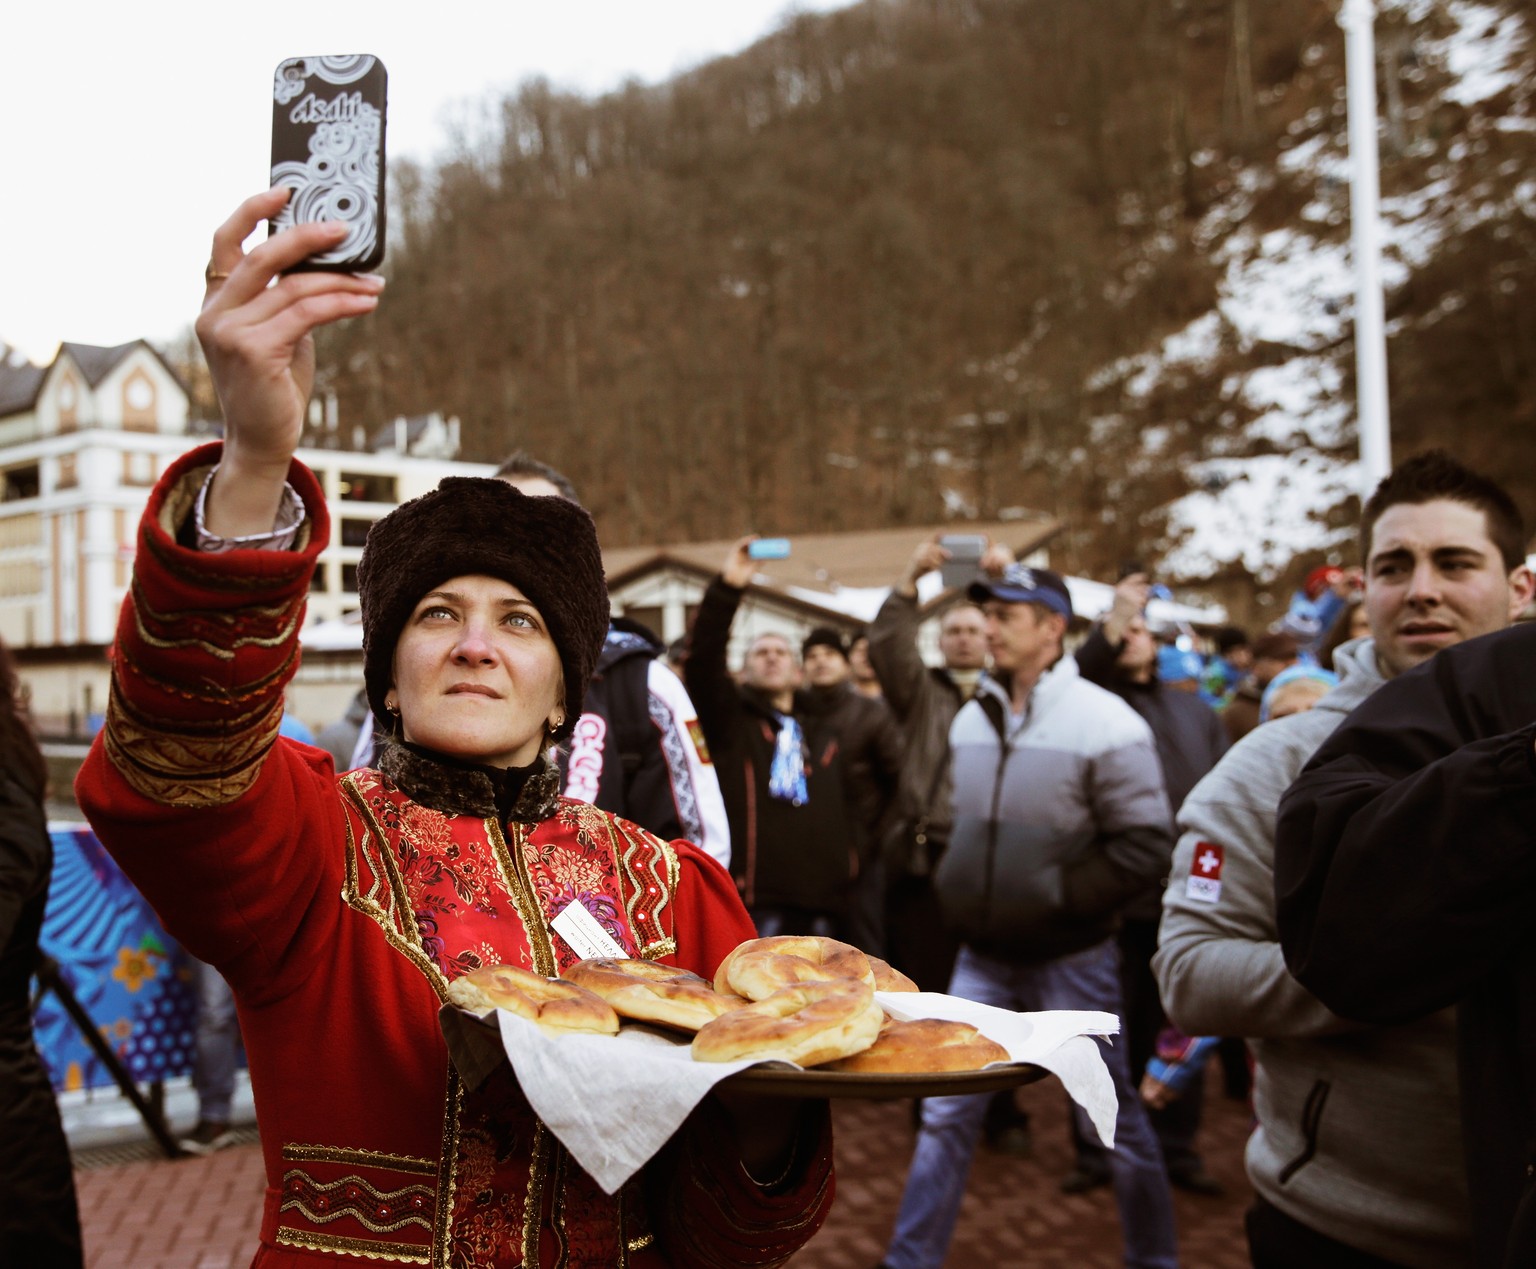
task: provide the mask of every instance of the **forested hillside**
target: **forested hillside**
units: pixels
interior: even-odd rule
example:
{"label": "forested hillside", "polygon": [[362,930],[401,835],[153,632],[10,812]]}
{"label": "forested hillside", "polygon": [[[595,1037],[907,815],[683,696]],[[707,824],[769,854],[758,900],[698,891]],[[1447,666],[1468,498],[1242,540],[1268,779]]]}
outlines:
{"label": "forested hillside", "polygon": [[[1342,528],[1353,514],[1353,373],[1342,33],[1326,0],[867,0],[843,12],[795,17],[775,36],[669,83],[586,100],[528,84],[435,171],[395,165],[389,295],[379,314],[322,341],[321,388],[338,393],[344,424],[436,409],[462,418],[467,457],[490,459],[524,446],[569,471],[611,543],[887,525],[1039,508],[1070,524],[1056,551],[1063,567],[1102,576],[1131,554],[1161,562],[1169,577],[1213,583],[1242,612],[1326,552],[1353,558]],[[1536,276],[1528,4],[1401,0],[1380,17],[1384,195],[1394,243],[1388,307],[1395,455],[1440,441],[1505,477],[1536,520],[1536,427],[1532,427]]]}

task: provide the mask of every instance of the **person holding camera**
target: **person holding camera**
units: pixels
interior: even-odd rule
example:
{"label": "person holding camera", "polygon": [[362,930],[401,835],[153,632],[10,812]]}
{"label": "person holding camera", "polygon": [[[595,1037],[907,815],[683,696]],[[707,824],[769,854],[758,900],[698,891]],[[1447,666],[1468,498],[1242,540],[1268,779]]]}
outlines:
{"label": "person holding camera", "polygon": [[637,1177],[610,1196],[576,1163],[534,1111],[505,1063],[473,1087],[451,1066],[438,1019],[451,982],[478,967],[506,962],[551,978],[581,958],[554,923],[575,902],[631,957],[666,961],[707,976],[753,929],[727,873],[692,844],[663,840],[587,803],[562,797],[550,748],[571,733],[608,626],[609,604],[592,518],[565,498],[527,496],[499,479],[453,477],[374,523],[359,565],[365,683],[372,709],[390,728],[375,767],[337,776],[326,753],[279,736],[283,687],[294,672],[309,578],[330,534],[327,504],[315,475],[294,458],[313,377],[313,328],[375,309],[382,280],[293,268],[338,238],[342,225],[300,224],[244,252],[240,244],[287,202],[282,189],[248,199],[215,235],[199,332],[225,415],[225,441],[191,450],[169,466],[150,495],[117,637],[107,721],[76,780],[77,798],[99,837],[181,944],[219,969],[233,986],[245,1036],[268,1181],[256,1263],[272,1269],[359,1258],[428,1265],[691,1266],[783,1263],[814,1234],[831,1204],[831,1135],[827,1104],[711,1094]]}
{"label": "person holding camera", "polygon": [[746,589],[758,568],[751,550],[756,534],[737,541],[699,603],[683,676],[718,772],[730,820],[731,871],[760,935],[804,934],[843,937],[846,911],[858,867],[859,818],[838,733],[803,688],[803,669],[789,640],[777,632],[762,632],[749,643],[739,685],[728,670],[727,653],[731,629]]}
{"label": "person holding camera", "polygon": [[944,930],[932,886],[932,872],[948,840],[951,794],[949,730],[961,706],[973,695],[987,664],[986,626],[981,610],[965,598],[947,608],[940,620],[939,647],[944,666],[931,668],[919,653],[918,579],[941,568],[948,556],[937,535],[917,544],[904,572],[869,627],[869,657],[907,742],[897,792],[898,817],[884,839],[888,959],[927,991],[945,991],[959,943]]}

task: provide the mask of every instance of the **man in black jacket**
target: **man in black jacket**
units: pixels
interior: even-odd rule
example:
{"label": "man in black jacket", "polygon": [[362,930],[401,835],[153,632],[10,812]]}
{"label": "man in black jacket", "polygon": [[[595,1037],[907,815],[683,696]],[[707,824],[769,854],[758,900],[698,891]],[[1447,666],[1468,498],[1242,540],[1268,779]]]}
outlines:
{"label": "man in black jacket", "polygon": [[718,772],[729,818],[732,845],[731,870],[760,935],[793,934],[840,935],[850,884],[856,873],[859,836],[838,735],[800,689],[801,672],[791,645],[778,633],[759,634],[748,647],[740,688],[727,670],[727,650],[735,614],[757,567],[747,550],[756,535],[741,539],[728,554],[722,572],[708,587],[696,615],[684,676]]}
{"label": "man in black jacket", "polygon": [[[1174,690],[1158,677],[1159,648],[1144,615],[1152,584],[1147,574],[1135,571],[1117,583],[1111,608],[1075,653],[1082,676],[1123,698],[1151,727],[1170,807],[1175,818],[1186,796],[1228,749],[1227,735],[1216,712],[1194,692]],[[1157,943],[1163,882],[1159,881],[1125,906],[1119,936],[1127,1054],[1133,1080],[1139,1084],[1166,1020],[1150,965]],[[1222,1193],[1222,1186],[1207,1172],[1193,1142],[1200,1122],[1203,1086],[1199,1081],[1180,1098],[1150,1114],[1173,1185],[1210,1196]],[[1080,1192],[1110,1182],[1107,1154],[1100,1145],[1077,1134],[1077,1168],[1061,1181],[1066,1193]]]}
{"label": "man in black jacket", "polygon": [[[1456,1005],[1459,1085],[1477,1264],[1489,1268],[1536,1265],[1536,955],[1530,932],[1536,892],[1536,626],[1525,624],[1449,647],[1378,688],[1325,742],[1281,801],[1276,844],[1275,879],[1279,937],[1290,972],[1329,1007],[1343,1016],[1380,1024],[1404,1022]],[[1529,602],[1533,589],[1519,537],[1498,537],[1508,575],[1508,604],[1511,618]],[[1430,654],[1457,624],[1458,611],[1446,609],[1438,632],[1424,624],[1405,632]],[[1472,577],[1504,570],[1450,559],[1438,563]]]}
{"label": "man in black jacket", "polygon": [[851,891],[846,927],[849,940],[865,951],[885,957],[887,948],[884,914],[884,872],[878,852],[894,802],[904,753],[901,731],[890,707],[883,699],[863,695],[853,680],[851,662],[842,635],[830,626],[815,627],[802,642],[801,655],[807,708],[821,718],[837,737],[858,834],[858,872]]}

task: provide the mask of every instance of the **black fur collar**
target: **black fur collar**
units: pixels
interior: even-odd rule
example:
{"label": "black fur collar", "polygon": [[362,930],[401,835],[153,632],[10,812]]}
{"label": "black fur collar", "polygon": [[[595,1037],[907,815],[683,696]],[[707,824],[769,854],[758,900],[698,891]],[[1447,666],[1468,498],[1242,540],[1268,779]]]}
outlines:
{"label": "black fur collar", "polygon": [[560,794],[559,769],[548,752],[543,754],[527,767],[498,768],[462,761],[405,741],[386,741],[375,759],[376,768],[418,803],[448,814],[464,814],[484,818],[495,816],[501,821],[539,822],[553,814]]}

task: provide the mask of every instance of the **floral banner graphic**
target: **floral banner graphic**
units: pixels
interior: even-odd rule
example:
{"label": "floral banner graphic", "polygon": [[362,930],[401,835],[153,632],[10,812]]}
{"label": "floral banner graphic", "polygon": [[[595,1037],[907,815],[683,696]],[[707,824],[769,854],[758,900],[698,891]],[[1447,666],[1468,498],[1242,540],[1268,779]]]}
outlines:
{"label": "floral banner graphic", "polygon": [[[61,974],[137,1083],[147,1083],[191,1072],[196,1020],[195,986],[186,954],[169,939],[149,905],[130,884],[87,826],[52,827],[50,833],[56,858],[41,940],[42,951],[59,963]],[[55,995],[49,992],[40,1003],[34,1017],[37,1044],[56,1091],[111,1086],[112,1077],[83,1038]]]}

